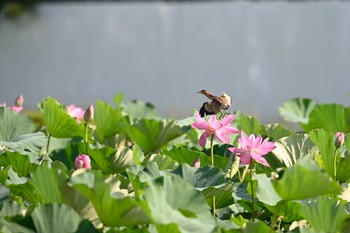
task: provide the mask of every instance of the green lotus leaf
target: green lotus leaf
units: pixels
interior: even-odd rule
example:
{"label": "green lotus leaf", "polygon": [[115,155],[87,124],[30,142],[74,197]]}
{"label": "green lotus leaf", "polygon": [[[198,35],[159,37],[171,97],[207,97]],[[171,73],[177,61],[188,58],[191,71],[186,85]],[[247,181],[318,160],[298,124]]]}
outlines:
{"label": "green lotus leaf", "polygon": [[284,163],[285,166],[289,167],[293,165],[297,162],[300,157],[307,156],[314,156],[317,151],[317,148],[311,140],[308,134],[304,134],[300,133],[301,134],[294,134],[290,136],[281,138],[275,142],[276,148],[272,152],[280,162]]}
{"label": "green lotus leaf", "polygon": [[0,231],[4,233],[36,233],[35,231],[25,227],[21,225],[16,223],[17,222],[12,222],[8,221],[3,218],[0,218]]}
{"label": "green lotus leaf", "polygon": [[248,222],[244,228],[243,231],[243,233],[258,233],[256,232],[263,233],[271,233],[271,231],[269,227],[265,223],[261,221],[256,221],[258,222]]}
{"label": "green lotus leaf", "polygon": [[286,121],[299,123],[306,124],[309,122],[309,118],[310,114],[314,108],[315,108],[316,104],[313,100],[305,98],[295,98],[286,102],[278,109],[280,114],[283,118]]}
{"label": "green lotus leaf", "polygon": [[267,136],[268,137],[275,139],[279,139],[285,137],[290,136],[294,133],[292,131],[286,128],[279,124],[275,123],[276,124],[268,124],[264,126],[263,127],[263,134]]}
{"label": "green lotus leaf", "polygon": [[117,133],[122,131],[122,127],[123,119],[122,111],[120,109],[116,109],[107,103],[101,100],[97,100],[96,102],[94,114],[94,122],[96,126],[96,130],[99,137],[102,142],[106,137],[114,136]]}
{"label": "green lotus leaf", "polygon": [[13,170],[21,177],[25,177],[26,176],[38,165],[34,164],[37,163],[37,162],[34,157],[34,161],[30,159],[31,158],[27,155],[23,155],[17,152],[11,152],[7,151],[2,155],[0,157],[0,165],[5,167],[9,165],[11,165]]}
{"label": "green lotus leaf", "polygon": [[290,223],[294,221],[298,221],[303,219],[300,212],[301,212],[302,206],[299,202],[295,201],[290,201],[282,200],[277,203],[277,204],[273,206],[265,205],[267,209],[271,211],[274,214],[278,216],[283,216],[283,222],[285,222]]}
{"label": "green lotus leaf", "polygon": [[185,233],[206,233],[213,232],[215,227],[215,223],[210,213],[210,209],[201,193],[186,181],[177,176],[170,175],[166,175],[151,181],[146,182],[143,186],[142,194],[141,198],[148,215],[157,228],[161,229],[165,226],[169,227],[170,224],[172,229],[177,229],[177,231]]}
{"label": "green lotus leaf", "polygon": [[73,173],[69,184],[72,188],[82,193],[92,204],[100,220],[104,226],[114,227],[121,226],[132,226],[132,225],[148,223],[149,221],[143,210],[141,208],[137,200],[129,195],[128,190],[124,189],[120,186],[121,182],[116,177],[106,176],[99,172],[94,170],[84,170],[80,169]]}
{"label": "green lotus leaf", "polygon": [[46,135],[42,132],[34,132],[36,133],[24,134],[19,136],[13,139],[9,142],[0,141],[0,146],[2,145],[9,149],[13,151],[17,151],[23,154],[28,153],[28,150],[37,154],[47,143],[47,139]]}
{"label": "green lotus leaf", "polygon": [[[184,147],[178,147],[180,148],[175,148],[171,150],[162,152],[164,154],[168,156],[179,163],[185,163],[191,165],[198,157],[200,160],[201,166],[207,165],[211,165],[211,161],[210,156],[206,155],[205,153],[194,150]],[[222,169],[225,169],[229,161],[229,158],[216,155],[214,155],[214,160],[215,166],[216,166]]]}
{"label": "green lotus leaf", "polygon": [[316,129],[311,131],[310,132],[310,137],[313,142],[318,147],[322,161],[321,165],[325,170],[331,177],[335,177],[335,175],[334,164],[337,156],[336,155],[336,148],[334,144],[334,139],[335,137],[333,133],[325,131],[324,129]]}
{"label": "green lotus leaf", "polygon": [[310,114],[309,118],[309,122],[302,124],[303,130],[309,131],[314,129],[321,128],[331,132],[342,132],[346,133],[350,132],[350,126],[348,120],[350,117],[350,108],[339,104],[323,104],[315,107]]}
{"label": "green lotus leaf", "polygon": [[177,169],[173,170],[171,173],[179,176],[183,179],[190,183],[192,185],[199,190],[204,190],[212,186],[220,186],[224,184],[225,184],[225,178],[224,174],[222,170],[216,167],[208,166],[201,166],[200,168],[196,168],[192,167],[187,164],[180,164]]}
{"label": "green lotus leaf", "polygon": [[110,162],[110,168],[115,172],[123,172],[127,168],[134,163],[134,160],[133,151],[127,147],[123,146],[122,146],[118,148],[115,154],[109,158]]}
{"label": "green lotus leaf", "polygon": [[21,135],[26,134],[33,133],[35,129],[34,125],[30,119],[30,118],[25,115],[21,113],[18,113],[9,109],[5,107],[0,107],[0,141],[4,141],[7,142],[11,141]]}
{"label": "green lotus leaf", "polygon": [[237,120],[238,125],[238,129],[243,130],[247,135],[254,134],[260,134],[260,133],[262,126],[261,124],[255,117],[242,115]]}
{"label": "green lotus leaf", "polygon": [[59,138],[69,138],[74,136],[78,136],[83,137],[85,132],[84,127],[77,123],[76,119],[72,118],[66,111],[64,106],[59,103],[53,98],[47,97],[39,106],[42,113],[42,116],[48,132],[51,136]]}
{"label": "green lotus leaf", "polygon": [[35,208],[32,214],[33,223],[35,227],[37,233],[45,233],[49,232],[62,233],[67,233],[74,232],[78,229],[79,225],[82,220],[78,214],[69,206],[62,204],[55,203],[51,204],[41,204]]}
{"label": "green lotus leaf", "polygon": [[306,205],[301,208],[301,213],[312,227],[319,232],[340,232],[345,223],[345,221],[349,219],[349,215],[345,212],[345,204],[335,199],[327,197],[319,197],[315,199],[308,201]]}
{"label": "green lotus leaf", "polygon": [[175,121],[168,119],[159,120],[151,119],[141,119],[137,121],[132,126],[127,128],[127,133],[130,138],[147,152],[149,153],[154,152],[158,150],[172,140],[180,136],[185,133],[184,129],[177,125]]}
{"label": "green lotus leaf", "polygon": [[131,118],[136,119],[144,118],[153,119],[159,119],[159,115],[157,113],[154,105],[150,103],[146,103],[142,101],[138,100],[133,100],[133,101],[125,103],[122,105],[123,109],[123,111],[127,113]]}
{"label": "green lotus leaf", "polygon": [[314,197],[321,195],[337,195],[341,192],[341,188],[339,184],[335,181],[331,180],[327,174],[323,173],[320,167],[308,156],[304,156],[299,159],[298,163],[293,166],[286,169],[281,179],[275,182],[274,185],[275,189],[280,196],[284,200],[299,200]]}
{"label": "green lotus leaf", "polygon": [[258,181],[258,185],[256,191],[256,196],[259,200],[260,201],[268,205],[274,206],[275,205],[281,200],[281,198],[275,190],[270,179],[270,178],[267,177],[266,174],[254,174],[253,176],[253,180],[257,180]]}
{"label": "green lotus leaf", "polygon": [[[62,194],[60,188],[65,184],[67,179],[68,179],[67,170],[63,170],[55,167],[54,164],[47,161],[43,161],[41,165],[37,167],[37,169],[31,173],[31,178],[30,183],[34,188],[36,192],[41,199],[43,203],[62,203]],[[55,163],[59,163],[57,160]]]}
{"label": "green lotus leaf", "polygon": [[25,115],[11,110],[5,107],[0,107],[0,148],[4,147],[12,151],[17,151],[21,153],[25,153],[31,152],[38,153],[40,149],[46,145],[47,139],[45,135],[41,132],[34,132],[35,128],[33,122]]}

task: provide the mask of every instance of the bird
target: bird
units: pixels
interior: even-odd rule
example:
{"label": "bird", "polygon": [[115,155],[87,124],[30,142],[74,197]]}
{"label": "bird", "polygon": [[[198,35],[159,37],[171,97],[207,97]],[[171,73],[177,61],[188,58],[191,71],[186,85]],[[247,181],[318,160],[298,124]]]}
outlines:
{"label": "bird", "polygon": [[223,91],[221,96],[216,96],[206,90],[202,90],[198,92],[206,96],[212,102],[204,102],[202,106],[199,111],[201,117],[203,117],[207,115],[214,115],[222,111],[222,110],[226,110],[230,108],[232,104],[232,100],[230,96],[224,92]]}

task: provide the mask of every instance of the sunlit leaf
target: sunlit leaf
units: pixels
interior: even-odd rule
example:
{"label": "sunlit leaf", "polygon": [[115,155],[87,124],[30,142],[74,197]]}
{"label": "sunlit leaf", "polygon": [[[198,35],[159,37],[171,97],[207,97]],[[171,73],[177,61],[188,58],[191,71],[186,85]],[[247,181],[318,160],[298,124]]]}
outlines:
{"label": "sunlit leaf", "polygon": [[[96,164],[98,168],[102,171],[106,173],[111,173],[112,171],[110,167],[111,163],[111,161],[110,161],[112,156],[115,155],[115,149],[111,147],[97,144],[93,146],[89,146],[88,150],[88,154],[93,160]],[[84,144],[80,144],[79,147],[79,151],[81,152],[85,150],[86,149],[86,145]]]}
{"label": "sunlit leaf", "polygon": [[199,168],[195,168],[190,166],[186,164],[180,164],[178,168],[171,172],[174,174],[178,175],[183,179],[190,183],[191,184],[196,188],[201,189],[207,188],[211,186],[221,185],[226,182],[225,181],[224,172],[216,167],[207,166],[203,166]]}
{"label": "sunlit leaf", "polygon": [[130,102],[128,102],[123,104],[123,109],[131,118],[138,119],[143,118],[154,119],[158,119],[159,117],[159,115],[157,113],[154,105],[150,103],[146,103],[142,101],[138,100],[134,100]]}
{"label": "sunlit leaf", "polygon": [[123,146],[118,148],[115,154],[109,158],[110,168],[115,172],[120,172],[125,171],[125,169],[134,163],[134,160],[133,151],[127,147]]}
{"label": "sunlit leaf", "polygon": [[260,221],[256,222],[248,222],[243,230],[243,233],[258,233],[256,232],[263,233],[269,233],[271,232],[269,227],[264,222]]}
{"label": "sunlit leaf", "polygon": [[309,122],[309,116],[313,109],[315,108],[316,104],[313,100],[304,98],[296,98],[290,100],[286,102],[278,109],[280,114],[283,118],[285,120],[291,122],[301,123],[305,124]]}
{"label": "sunlit leaf", "polygon": [[47,139],[46,135],[42,132],[34,132],[36,133],[24,134],[19,136],[13,139],[9,142],[0,141],[0,146],[2,145],[8,148],[13,151],[17,151],[21,153],[25,153],[29,151],[37,153],[47,144]]}
{"label": "sunlit leaf", "polygon": [[263,126],[263,134],[267,136],[268,137],[275,139],[278,139],[292,135],[293,133],[292,131],[286,128],[279,124],[275,123],[276,124],[270,124]]}
{"label": "sunlit leaf", "polygon": [[67,180],[68,176],[64,170],[53,168],[51,164],[45,161],[42,165],[37,167],[37,169],[31,173],[31,178],[30,183],[34,188],[36,192],[41,198],[43,203],[62,203],[62,196],[60,188]]}
{"label": "sunlit leaf", "polygon": [[160,171],[161,170],[171,170],[175,169],[178,165],[179,164],[168,156],[161,154],[154,154],[152,155],[151,155],[148,161],[148,163],[152,162],[156,163]]}
{"label": "sunlit leaf", "polygon": [[42,116],[48,132],[51,136],[59,138],[67,138],[75,136],[84,136],[84,127],[78,124],[77,121],[68,114],[63,106],[56,101],[55,99],[48,97],[39,105],[39,107],[42,113]]}
{"label": "sunlit leaf", "polygon": [[303,218],[300,213],[302,206],[299,202],[294,201],[290,201],[282,200],[273,206],[265,205],[267,208],[269,210],[274,214],[278,216],[283,216],[283,221],[286,222],[291,223],[289,222],[297,221],[303,219]]}
{"label": "sunlit leaf", "polygon": [[1,232],[6,233],[36,233],[35,231],[25,227],[15,222],[6,221],[4,218],[0,218],[0,228]]}
{"label": "sunlit leaf", "polygon": [[33,223],[36,229],[36,233],[45,233],[49,232],[62,233],[76,232],[81,221],[81,219],[79,216],[72,208],[68,206],[63,204],[54,203],[52,204],[42,204],[36,207],[32,214]]}
{"label": "sunlit leaf", "polygon": [[275,205],[281,200],[281,198],[275,190],[272,184],[270,179],[265,175],[267,174],[254,174],[253,176],[253,180],[257,180],[258,182],[257,190],[256,191],[256,195],[259,200],[260,201],[268,205],[274,206]]}
{"label": "sunlit leaf", "polygon": [[131,127],[127,129],[129,137],[134,141],[147,152],[153,152],[160,149],[161,147],[165,145],[172,140],[180,136],[186,132],[180,126],[176,125],[176,121],[164,119],[163,120],[147,119],[140,119]]}
{"label": "sunlit leaf", "polygon": [[11,165],[14,171],[21,177],[27,176],[37,165],[34,164],[27,155],[23,155],[17,152],[11,152],[7,151],[4,155],[0,156],[0,163],[2,166]]}
{"label": "sunlit leaf", "polygon": [[47,140],[45,135],[41,132],[34,132],[34,125],[30,119],[24,114],[15,112],[9,109],[4,107],[0,107],[0,148],[4,147],[9,149],[13,151],[18,151],[22,153],[25,151],[29,151],[37,153],[42,147],[46,145]]}
{"label": "sunlit leaf", "polygon": [[325,131],[324,129],[317,129],[310,131],[310,137],[311,139],[319,149],[321,158],[322,158],[322,164],[321,164],[325,170],[330,176],[335,178],[336,173],[335,172],[334,168],[337,156],[336,153],[336,148],[334,144],[334,137],[335,137],[333,133]]}
{"label": "sunlit leaf", "polygon": [[349,215],[346,214],[345,209],[345,205],[341,202],[338,201],[338,200],[326,197],[320,197],[310,201],[302,208],[301,213],[305,218],[308,222],[315,230],[323,232],[339,232],[345,223],[346,219],[349,219]]}
{"label": "sunlit leaf", "polygon": [[0,107],[0,141],[7,141],[7,142],[11,141],[21,135],[30,133],[34,132],[34,125],[31,121],[30,118],[25,115],[11,110],[5,107]]}
{"label": "sunlit leaf", "polygon": [[317,151],[317,149],[314,144],[310,139],[309,135],[307,134],[293,134],[293,135],[286,137],[282,138],[275,142],[276,147],[277,148],[272,151],[274,155],[275,155],[277,159],[285,164],[285,166],[289,167],[295,164],[300,157],[308,155],[309,156],[313,156]]}
{"label": "sunlit leaf", "polygon": [[10,184],[6,187],[10,190],[11,193],[20,197],[24,200],[28,201],[34,205],[41,201],[41,199],[37,194],[35,191],[34,187],[28,182],[24,183],[16,184]]}
{"label": "sunlit leaf", "polygon": [[350,132],[350,125],[348,125],[348,120],[350,117],[350,113],[349,108],[343,106],[339,104],[323,104],[315,107],[310,114],[310,119],[308,123],[302,125],[305,131],[309,131],[313,129],[321,128],[331,132],[336,132],[338,131],[346,133]]}
{"label": "sunlit leaf", "polygon": [[97,99],[95,107],[94,122],[96,126],[97,133],[102,142],[106,137],[108,137],[114,135],[119,132],[121,131],[121,126],[123,121],[123,117],[122,113],[120,109],[116,109],[107,103]]}
{"label": "sunlit leaf", "polygon": [[126,226],[147,223],[149,220],[135,199],[128,196],[128,191],[120,187],[120,181],[117,179],[110,176],[106,176],[97,171],[91,170],[76,170],[73,174],[69,183],[74,189],[79,191],[90,200],[103,225],[111,227],[116,226]]}
{"label": "sunlit leaf", "polygon": [[261,124],[255,117],[242,115],[237,120],[238,125],[238,129],[243,130],[247,135],[254,134],[260,134],[260,131],[262,126]]}
{"label": "sunlit leaf", "polygon": [[119,93],[115,95],[114,98],[114,102],[118,107],[122,105],[122,104],[125,99],[125,95],[123,93]]}
{"label": "sunlit leaf", "polygon": [[[169,151],[164,151],[163,153],[179,163],[186,163],[190,165],[192,164],[195,159],[199,158],[200,160],[201,166],[207,165],[211,165],[211,161],[210,156],[206,155],[205,153],[194,150],[192,150],[186,147],[178,147],[180,148],[175,148]],[[225,169],[225,168],[229,161],[229,158],[225,158],[220,156],[214,155],[214,160],[215,166],[222,168],[220,169]]]}
{"label": "sunlit leaf", "polygon": [[206,233],[212,232],[215,226],[215,222],[210,213],[209,207],[200,192],[192,187],[191,185],[179,177],[167,175],[158,178],[153,181],[149,181],[144,187],[143,194],[144,196],[143,201],[144,205],[148,207],[148,213],[154,224],[158,227],[160,227],[164,225],[175,224],[173,227],[180,229],[180,232],[187,233]]}
{"label": "sunlit leaf", "polygon": [[283,200],[299,200],[328,194],[333,195],[337,195],[340,193],[341,189],[340,185],[335,181],[331,180],[329,176],[321,171],[321,168],[308,156],[304,156],[293,166],[286,169],[281,179],[275,182],[274,186],[277,192]]}

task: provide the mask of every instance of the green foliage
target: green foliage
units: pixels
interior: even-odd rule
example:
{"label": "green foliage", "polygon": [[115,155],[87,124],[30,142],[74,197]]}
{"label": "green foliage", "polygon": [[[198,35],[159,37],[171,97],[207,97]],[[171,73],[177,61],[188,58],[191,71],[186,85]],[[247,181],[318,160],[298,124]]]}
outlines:
{"label": "green foliage", "polygon": [[48,97],[39,105],[42,115],[45,124],[48,132],[51,136],[59,138],[67,138],[75,136],[79,136],[84,137],[84,128],[78,124],[76,120],[71,117],[66,111],[64,106],[58,103],[55,99]]}
{"label": "green foliage", "polygon": [[302,207],[301,213],[305,218],[308,222],[315,230],[325,232],[339,232],[344,225],[346,220],[349,219],[349,215],[345,211],[345,204],[335,199],[326,197],[321,197],[308,201],[305,206]]}
{"label": "green foliage", "polygon": [[341,189],[340,185],[336,182],[330,179],[328,175],[323,173],[320,168],[311,158],[306,156],[301,158],[296,165],[293,166],[286,169],[282,177],[279,181],[275,182],[275,186],[277,193],[281,196],[283,200],[299,200],[314,197],[321,195],[337,195],[340,193]]}
{"label": "green foliage", "polygon": [[172,140],[180,136],[185,133],[185,130],[176,124],[176,122],[172,120],[164,120],[146,119],[142,119],[136,121],[132,126],[127,129],[128,136],[137,144],[144,149],[145,152],[148,153],[154,152],[158,150]]}
{"label": "green foliage", "polygon": [[38,153],[43,146],[46,145],[47,140],[45,135],[41,132],[34,132],[34,125],[31,121],[26,115],[19,113],[13,111],[9,109],[4,107],[0,107],[0,148],[4,147],[8,150],[17,151],[21,153],[27,153],[29,152]]}
{"label": "green foliage", "polygon": [[122,112],[121,109],[116,109],[107,103],[101,100],[97,100],[96,103],[95,107],[94,122],[96,126],[96,130],[99,138],[102,142],[106,137],[109,137],[121,131],[123,120]]}
{"label": "green foliage", "polygon": [[[215,141],[213,148],[201,148],[198,143],[198,136],[204,132],[190,127],[196,119],[192,116],[178,121],[160,117],[152,104],[137,100],[126,103],[124,94],[117,94],[114,98],[115,107],[101,100],[96,100],[94,120],[90,122],[79,122],[67,114],[66,107],[49,97],[39,104],[40,112],[45,127],[36,129],[30,119],[23,113],[18,113],[0,106],[0,232],[38,232],[193,232],[240,232],[346,232],[350,227],[347,187],[350,181],[350,136],[346,133],[344,143],[335,145],[335,132],[350,132],[350,108],[339,104],[317,104],[310,99],[298,98],[285,102],[279,111],[285,120],[298,123],[306,132],[295,132],[277,123],[263,125],[257,118],[238,114],[232,125],[248,134],[262,135],[275,143],[276,149],[265,155],[270,167],[259,164],[249,167],[240,163],[239,157],[227,150],[230,146],[238,147],[237,135],[231,135],[229,145]],[[91,159],[92,169],[74,169],[75,158],[81,154],[87,154]],[[211,151],[215,160],[212,165]],[[198,167],[192,167],[195,160]]]}
{"label": "green foliage", "polygon": [[279,108],[279,112],[282,117],[287,121],[299,123],[306,124],[309,122],[309,118],[310,114],[313,110],[315,107],[316,103],[310,99],[302,98],[296,98],[290,100],[286,102]]}

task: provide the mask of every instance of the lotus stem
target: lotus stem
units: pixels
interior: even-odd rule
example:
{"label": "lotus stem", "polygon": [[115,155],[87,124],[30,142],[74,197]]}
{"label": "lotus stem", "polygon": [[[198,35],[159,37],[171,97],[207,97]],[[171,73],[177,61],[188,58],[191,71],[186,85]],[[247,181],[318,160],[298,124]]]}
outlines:
{"label": "lotus stem", "polygon": [[86,123],[85,126],[85,134],[84,139],[86,148],[85,146],[85,154],[88,154],[88,123]]}
{"label": "lotus stem", "polygon": [[252,178],[253,174],[253,164],[254,162],[251,158],[251,161],[249,165],[250,175],[250,180],[251,190],[252,206],[252,220],[254,223],[255,219],[255,204],[254,191],[253,176]]}
{"label": "lotus stem", "polygon": [[[213,147],[214,135],[211,135],[210,142],[210,149],[211,161],[211,165],[214,166],[214,149]],[[214,195],[213,197],[212,210],[212,214],[214,218],[216,215],[216,198]]]}

